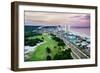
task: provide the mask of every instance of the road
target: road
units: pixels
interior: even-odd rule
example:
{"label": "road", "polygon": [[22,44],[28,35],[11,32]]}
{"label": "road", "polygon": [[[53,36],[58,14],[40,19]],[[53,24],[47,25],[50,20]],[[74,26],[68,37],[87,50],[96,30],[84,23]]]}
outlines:
{"label": "road", "polygon": [[[80,50],[74,45],[66,39],[64,39],[64,41],[66,44],[66,46],[67,44],[69,48],[70,47],[72,51],[73,55],[75,58],[80,59],[85,59],[89,58],[87,55]],[[74,55],[75,55],[76,56],[74,56]]]}
{"label": "road", "polygon": [[63,36],[61,35],[63,34],[57,35],[56,33],[57,37],[58,37],[62,39],[69,48],[71,48],[72,52],[71,54],[73,58],[78,59],[85,59],[89,58],[87,55],[80,50],[73,44],[67,39]]}

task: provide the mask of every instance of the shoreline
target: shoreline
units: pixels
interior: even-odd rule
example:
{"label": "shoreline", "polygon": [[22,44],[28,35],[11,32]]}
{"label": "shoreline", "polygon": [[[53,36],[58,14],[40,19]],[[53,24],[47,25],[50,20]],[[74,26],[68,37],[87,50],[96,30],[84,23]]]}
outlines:
{"label": "shoreline", "polygon": [[[39,46],[40,46],[40,45],[45,43],[45,41],[43,42],[36,44],[38,45],[32,46],[24,46],[24,54],[26,54],[32,51],[34,52],[36,49],[35,48]],[[25,50],[26,50],[26,51],[25,52]]]}

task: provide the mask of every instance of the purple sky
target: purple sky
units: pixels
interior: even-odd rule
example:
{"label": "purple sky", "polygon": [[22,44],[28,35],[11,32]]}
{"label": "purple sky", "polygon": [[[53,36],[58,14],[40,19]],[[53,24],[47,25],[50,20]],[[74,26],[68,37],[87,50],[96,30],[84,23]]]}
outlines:
{"label": "purple sky", "polygon": [[46,12],[27,12],[29,11],[25,12],[25,25],[36,25],[34,24],[41,25],[51,25],[49,26],[56,25],[62,25],[62,26],[66,24],[69,25],[71,25],[73,27],[90,27],[90,14],[80,13],[66,13],[68,12],[64,13],[60,13]]}

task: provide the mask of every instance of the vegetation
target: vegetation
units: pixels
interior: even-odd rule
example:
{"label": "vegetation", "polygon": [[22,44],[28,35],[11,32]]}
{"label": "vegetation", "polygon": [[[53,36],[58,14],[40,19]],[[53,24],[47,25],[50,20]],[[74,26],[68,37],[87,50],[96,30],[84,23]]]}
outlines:
{"label": "vegetation", "polygon": [[46,48],[47,52],[47,53],[51,53],[51,51],[49,47]]}
{"label": "vegetation", "polygon": [[33,32],[35,33],[31,32],[26,32],[24,33],[25,35],[24,34],[25,38],[36,36],[43,35],[40,33]]}
{"label": "vegetation", "polygon": [[33,52],[28,53],[30,54],[26,54],[30,56],[29,57],[26,61],[35,61],[50,60],[58,60],[67,59],[71,59],[72,58],[70,52],[71,54],[71,50],[68,50],[62,51],[62,47],[64,50],[65,44],[66,43],[62,42],[64,41],[52,34],[44,33],[46,34],[38,34],[31,36],[27,36],[29,37],[25,38],[25,45],[33,46],[40,42],[41,42],[45,41],[46,42],[36,47],[36,50]]}
{"label": "vegetation", "polygon": [[64,49],[65,44],[63,40],[59,38],[52,34],[53,38],[52,36],[52,39],[58,42],[58,46],[60,47],[60,46]]}
{"label": "vegetation", "polygon": [[51,58],[48,54],[47,59],[47,60],[51,60]]}
{"label": "vegetation", "polygon": [[25,45],[34,46],[38,43],[42,42],[44,41],[38,38],[34,39],[29,39],[25,38]]}
{"label": "vegetation", "polygon": [[71,53],[71,49],[69,48],[70,49],[65,49],[67,50],[60,52],[62,53],[58,53],[54,56],[54,60],[59,60],[68,59],[72,59]]}
{"label": "vegetation", "polygon": [[64,50],[65,43],[64,42],[60,42],[59,41],[58,46],[62,46]]}
{"label": "vegetation", "polygon": [[24,35],[25,33],[24,37],[26,38],[34,35],[33,34],[32,32],[25,32]]}

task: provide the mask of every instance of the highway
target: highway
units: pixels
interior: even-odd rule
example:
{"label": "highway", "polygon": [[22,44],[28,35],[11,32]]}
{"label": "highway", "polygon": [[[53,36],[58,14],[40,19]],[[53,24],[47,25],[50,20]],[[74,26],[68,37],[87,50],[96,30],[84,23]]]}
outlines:
{"label": "highway", "polygon": [[62,39],[69,48],[71,48],[72,52],[71,54],[74,59],[85,59],[89,58],[87,55],[80,50],[72,43],[66,38],[63,36],[62,35],[64,34],[57,35],[56,33],[57,37],[58,37]]}
{"label": "highway", "polygon": [[[84,53],[80,50],[74,45],[66,39],[64,39],[64,41],[66,43],[66,45],[68,45],[68,47],[70,47],[73,53],[73,54],[75,54],[73,55],[74,57],[78,59],[87,59],[87,58],[90,58]],[[75,56],[74,55],[75,55]]]}

